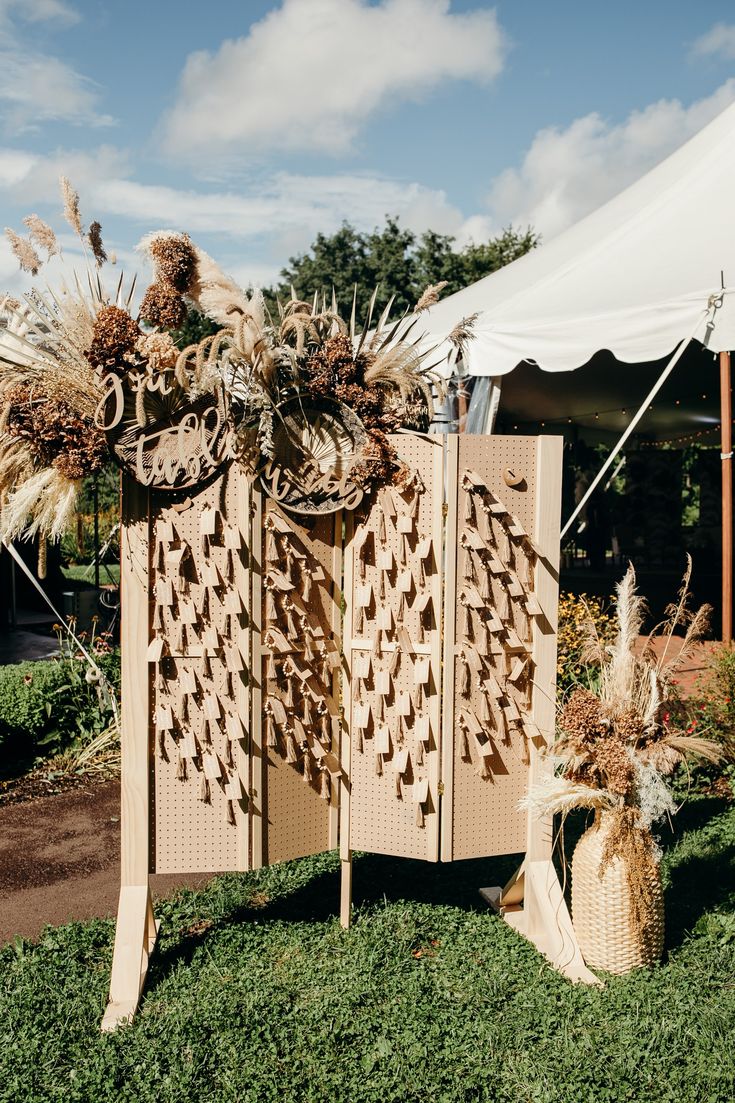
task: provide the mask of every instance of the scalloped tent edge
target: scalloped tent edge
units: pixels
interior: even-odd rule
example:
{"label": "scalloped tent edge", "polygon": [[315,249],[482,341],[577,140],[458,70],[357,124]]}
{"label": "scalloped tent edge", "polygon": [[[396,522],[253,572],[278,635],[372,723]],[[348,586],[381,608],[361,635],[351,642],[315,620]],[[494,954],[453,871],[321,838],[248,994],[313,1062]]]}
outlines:
{"label": "scalloped tent edge", "polygon": [[[664,358],[689,333],[713,352],[735,349],[735,228],[731,213],[735,158],[735,105],[731,105],[685,144],[627,189],[548,243],[436,304],[423,316],[426,333],[443,342],[459,319],[478,313],[473,339],[467,343],[463,366],[472,376],[503,376],[523,361],[531,361],[550,373],[581,368],[597,351],[608,348],[619,362],[633,364]],[[723,272],[726,291],[709,329],[702,316],[710,297],[721,289]]]}

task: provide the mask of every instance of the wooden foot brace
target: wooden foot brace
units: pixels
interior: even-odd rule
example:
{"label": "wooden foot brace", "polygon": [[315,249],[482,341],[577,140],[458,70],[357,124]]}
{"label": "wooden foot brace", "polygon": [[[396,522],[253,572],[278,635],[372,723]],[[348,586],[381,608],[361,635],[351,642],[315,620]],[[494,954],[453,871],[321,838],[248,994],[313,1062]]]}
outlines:
{"label": "wooden foot brace", "polygon": [[550,860],[535,860],[524,862],[504,888],[495,887],[480,890],[481,896],[515,929],[535,945],[557,970],[573,981],[598,985],[603,982],[585,965],[576,937],[555,868]]}
{"label": "wooden foot brace", "polygon": [[102,1032],[111,1032],[121,1024],[131,1020],[137,1008],[145,981],[150,955],[154,947],[159,925],[154,918],[149,885],[123,886],[120,893],[113,958],[109,1000],[101,1025]]}

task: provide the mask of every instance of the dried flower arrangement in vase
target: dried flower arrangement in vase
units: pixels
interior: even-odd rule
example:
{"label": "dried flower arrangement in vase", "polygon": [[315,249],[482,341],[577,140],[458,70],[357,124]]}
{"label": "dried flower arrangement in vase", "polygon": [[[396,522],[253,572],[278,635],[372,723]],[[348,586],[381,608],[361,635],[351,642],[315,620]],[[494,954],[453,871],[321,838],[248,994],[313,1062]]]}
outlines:
{"label": "dried flower arrangement in vase", "polygon": [[[602,646],[593,623],[589,623],[584,660],[599,667],[598,691],[578,687],[569,694],[558,716],[558,738],[549,752],[558,768],[556,774],[533,786],[523,804],[542,817],[581,808],[595,810],[594,822],[578,842],[572,860],[572,920],[586,964],[620,975],[635,967],[652,965],[660,958],[663,947],[663,900],[659,867],[660,852],[651,829],[656,822],[676,811],[667,779],[688,755],[718,761],[723,755],[719,744],[684,733],[672,721],[675,694],[673,677],[707,628],[710,609],[704,606],[692,615],[687,607],[691,567],[690,559],[678,598],[640,652],[637,645],[646,607],[636,590],[634,569],[631,564],[616,593],[617,634],[612,646]],[[679,651],[672,641],[678,628],[686,629]],[[658,656],[651,640],[664,637]]]}

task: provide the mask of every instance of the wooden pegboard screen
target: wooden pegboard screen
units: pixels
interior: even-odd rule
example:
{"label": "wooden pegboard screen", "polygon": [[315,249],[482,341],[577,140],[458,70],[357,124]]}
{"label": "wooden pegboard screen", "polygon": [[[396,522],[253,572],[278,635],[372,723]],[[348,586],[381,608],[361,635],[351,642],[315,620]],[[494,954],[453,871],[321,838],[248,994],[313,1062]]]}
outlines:
{"label": "wooden pegboard screen", "polygon": [[341,639],[340,606],[342,513],[306,518],[287,513],[259,491],[254,492],[253,526],[254,575],[259,620],[253,624],[254,685],[253,726],[254,855],[258,864],[268,864],[323,851],[337,845],[337,784],[339,776],[339,688]]}
{"label": "wooden pegboard screen", "polygon": [[441,654],[441,568],[443,517],[443,448],[441,438],[397,435],[390,438],[414,477],[405,489],[383,488],[369,509],[348,517],[345,569],[345,653],[349,675],[345,685],[345,718],[350,737],[350,794],[348,830],[350,848],[431,860],[438,859]]}
{"label": "wooden pegboard screen", "polygon": [[[536,746],[553,731],[561,450],[557,438],[393,436],[392,440],[413,476],[403,488],[385,488],[363,512],[298,519],[265,498],[236,464],[189,500],[139,492],[124,480],[125,547],[136,549],[122,561],[126,605],[142,612],[123,620],[128,723],[148,713],[151,871],[169,872],[249,869],[336,846],[340,798],[342,846],[436,861],[526,850],[526,817],[516,809],[535,764]],[[136,683],[147,709],[129,705]],[[147,651],[140,644],[145,609],[148,613]],[[340,591],[344,527],[344,600]],[[340,740],[340,706],[344,709],[345,730]],[[345,644],[340,640],[343,599]]]}
{"label": "wooden pegboard screen", "polygon": [[248,623],[250,594],[249,577],[249,486],[234,467],[187,502],[173,504],[170,495],[151,495],[151,532],[149,552],[149,591],[152,610],[151,641],[146,659],[152,687],[152,870],[159,872],[242,870],[250,868],[248,792],[250,786],[248,753],[250,637]]}
{"label": "wooden pegboard screen", "polygon": [[448,439],[444,650],[442,860],[449,860],[525,851],[527,843],[527,815],[518,810],[539,745],[553,734],[560,497],[561,445],[559,438],[459,436]]}

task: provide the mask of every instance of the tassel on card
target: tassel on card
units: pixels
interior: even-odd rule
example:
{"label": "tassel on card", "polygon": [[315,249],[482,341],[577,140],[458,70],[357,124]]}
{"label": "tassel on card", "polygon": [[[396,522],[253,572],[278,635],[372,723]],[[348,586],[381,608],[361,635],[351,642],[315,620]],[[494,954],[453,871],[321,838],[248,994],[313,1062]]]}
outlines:
{"label": "tassel on card", "polygon": [[286,738],[286,763],[294,764],[299,761],[298,750],[293,732],[288,731]]}
{"label": "tassel on card", "polygon": [[275,721],[272,714],[269,710],[266,714],[266,744],[268,748],[273,749],[277,748],[278,745]]}
{"label": "tassel on card", "polygon": [[274,594],[271,588],[266,588],[265,607],[265,618],[267,622],[275,622],[278,618],[278,613]]}
{"label": "tassel on card", "polygon": [[380,570],[378,578],[378,595],[380,602],[384,601],[386,596],[385,583],[385,575],[383,571]]}
{"label": "tassel on card", "polygon": [[424,812],[423,805],[417,802],[416,809],[416,826],[420,828],[425,828],[425,817]]}
{"label": "tassel on card", "polygon": [[381,544],[384,544],[386,540],[386,526],[384,513],[381,506],[378,521],[378,539]]}
{"label": "tassel on card", "polygon": [[375,775],[382,778],[383,772],[383,758],[382,754],[378,753],[375,756]]}
{"label": "tassel on card", "polygon": [[463,516],[465,523],[473,523],[475,519],[474,502],[472,494],[469,492],[465,493],[464,511]]}
{"label": "tassel on card", "polygon": [[201,802],[209,804],[211,800],[210,786],[209,781],[203,774],[200,781],[198,798]]}
{"label": "tassel on card", "polygon": [[491,721],[491,716],[487,696],[483,691],[479,698],[479,702],[477,712],[477,717],[480,723],[487,724]]}
{"label": "tassel on card", "polygon": [[469,663],[465,652],[462,650],[460,657],[461,666],[460,689],[460,696],[468,698],[470,694],[471,678],[471,673]]}
{"label": "tassel on card", "polygon": [[398,800],[402,800],[403,798],[401,782],[401,776],[396,770],[395,777],[395,795]]}
{"label": "tassel on card", "polygon": [[302,576],[303,581],[302,590],[302,598],[305,603],[309,602],[311,595],[312,579],[311,572],[305,569]]}
{"label": "tassel on card", "polygon": [[293,709],[295,703],[294,688],[294,679],[290,674],[286,680],[286,685],[285,692],[283,696],[283,704],[289,709]]}
{"label": "tassel on card", "polygon": [[266,660],[266,678],[269,680],[275,680],[277,677],[277,671],[274,652],[270,651],[268,654]]}
{"label": "tassel on card", "polygon": [[471,761],[471,754],[469,745],[468,732],[466,728],[462,725],[460,725],[460,734],[461,738],[460,743],[460,756],[463,761],[467,762]]}
{"label": "tassel on card", "polygon": [[159,732],[159,752],[160,756],[163,761],[167,762],[169,761],[166,746],[166,734],[163,730]]}
{"label": "tassel on card", "polygon": [[511,546],[510,539],[507,533],[504,531],[500,544],[499,553],[499,557],[505,566],[510,566],[511,554]]}
{"label": "tassel on card", "polygon": [[423,767],[425,761],[424,746],[423,741],[419,740],[417,744],[415,754],[417,767]]}
{"label": "tassel on card", "polygon": [[510,607],[510,598],[507,591],[503,589],[497,607],[497,614],[499,618],[504,624],[508,622],[511,616]]}
{"label": "tassel on card", "polygon": [[266,558],[268,562],[276,562],[279,558],[279,553],[275,534],[271,527],[266,527]]}
{"label": "tassel on card", "polygon": [[489,571],[484,563],[483,565],[483,569],[481,573],[479,590],[480,596],[485,603],[489,602],[492,598],[492,592]]}
{"label": "tassel on card", "polygon": [[471,636],[471,618],[469,606],[464,602],[462,602],[462,613],[461,632],[469,639]]}
{"label": "tassel on card", "polygon": [[413,707],[416,712],[420,711],[423,703],[423,691],[424,687],[420,682],[414,686],[412,700]]}
{"label": "tassel on card", "polygon": [[306,751],[303,756],[303,779],[306,784],[311,784],[313,775],[312,770],[312,762],[310,753]]}
{"label": "tassel on card", "polygon": [[187,780],[187,767],[186,760],[179,751],[177,761],[176,776],[177,780],[182,781]]}
{"label": "tassel on card", "polygon": [[331,798],[331,785],[329,773],[325,768],[320,771],[320,797],[325,801],[329,802]]}
{"label": "tassel on card", "polygon": [[320,738],[323,744],[330,749],[331,746],[332,729],[330,713],[326,712],[320,716]]}
{"label": "tassel on card", "polygon": [[233,800],[227,800],[227,821],[230,825],[235,826],[237,822],[235,813],[234,804]]}

